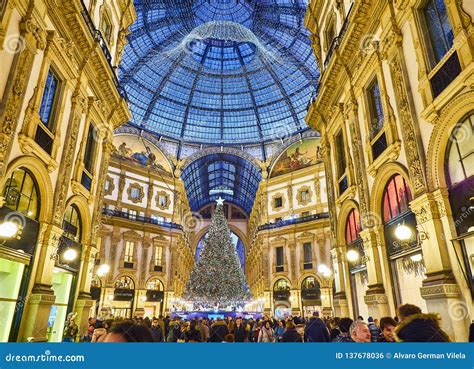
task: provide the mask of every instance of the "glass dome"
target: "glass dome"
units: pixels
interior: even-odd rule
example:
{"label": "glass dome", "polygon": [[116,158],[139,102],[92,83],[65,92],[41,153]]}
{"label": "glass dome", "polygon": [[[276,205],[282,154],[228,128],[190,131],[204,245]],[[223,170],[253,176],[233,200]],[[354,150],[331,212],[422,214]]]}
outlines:
{"label": "glass dome", "polygon": [[272,141],[307,130],[304,119],[310,97],[315,90],[319,79],[319,72],[303,22],[308,0],[181,0],[134,0],[138,19],[131,29],[120,70],[120,80],[127,94],[133,117],[131,124],[140,126],[161,136],[185,142],[209,144],[249,144]]}

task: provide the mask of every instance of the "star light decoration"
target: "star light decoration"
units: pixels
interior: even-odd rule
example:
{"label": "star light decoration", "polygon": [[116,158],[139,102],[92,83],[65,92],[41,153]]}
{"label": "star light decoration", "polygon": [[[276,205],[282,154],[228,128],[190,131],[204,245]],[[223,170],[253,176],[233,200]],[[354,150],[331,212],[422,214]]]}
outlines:
{"label": "star light decoration", "polygon": [[219,197],[216,201],[217,205],[223,205],[225,201],[222,197]]}

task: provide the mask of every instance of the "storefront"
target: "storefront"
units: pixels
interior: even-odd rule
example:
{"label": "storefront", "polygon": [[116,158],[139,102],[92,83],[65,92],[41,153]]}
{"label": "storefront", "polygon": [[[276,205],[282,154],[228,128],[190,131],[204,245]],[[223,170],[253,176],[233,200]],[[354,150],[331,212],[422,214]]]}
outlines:
{"label": "storefront", "polygon": [[99,308],[101,297],[102,291],[102,287],[100,279],[96,276],[94,276],[91,281],[90,293],[91,295],[92,300],[94,300],[95,304],[92,309],[93,313],[94,312],[93,316],[98,316],[99,312]]}
{"label": "storefront", "polygon": [[40,204],[36,182],[31,174],[27,170],[17,169],[7,181],[3,194],[5,201],[4,207],[0,208],[0,224],[14,224],[14,235],[3,235],[0,239],[0,342],[16,341],[24,307],[27,301],[27,292],[39,231],[38,219],[40,210]]}
{"label": "storefront", "polygon": [[352,304],[354,308],[354,318],[361,316],[367,319],[368,315],[368,307],[364,299],[368,286],[368,277],[366,263],[366,259],[362,240],[360,236],[361,226],[359,210],[355,208],[350,211],[346,222],[345,235],[346,248],[347,252],[346,257],[348,261],[349,274],[352,297]]}
{"label": "storefront", "polygon": [[128,319],[132,318],[132,313],[135,297],[135,285],[133,281],[130,277],[126,276],[122,276],[115,281],[114,287],[112,310],[112,315],[116,318],[123,318]]}
{"label": "storefront", "polygon": [[152,278],[147,284],[146,299],[144,307],[144,315],[147,317],[158,317],[163,315],[164,301],[164,287],[162,282],[157,278]]}
{"label": "storefront", "polygon": [[289,282],[285,279],[282,278],[275,282],[273,289],[273,295],[274,315],[276,318],[281,319],[292,315],[291,309],[290,298],[290,290],[291,288]]}
{"label": "storefront", "polygon": [[49,342],[61,342],[63,338],[63,333],[67,316],[73,309],[79,269],[82,249],[81,240],[82,235],[81,218],[78,210],[75,205],[70,205],[66,211],[63,221],[63,227],[64,233],[60,238],[58,247],[54,256],[55,266],[52,277],[52,286],[55,296],[55,303],[52,305],[48,322],[47,338]]}
{"label": "storefront", "polygon": [[426,301],[422,298],[420,289],[425,278],[425,270],[420,242],[418,242],[418,236],[417,225],[415,215],[409,208],[409,204],[412,199],[411,191],[402,175],[395,175],[388,182],[384,191],[382,212],[384,227],[385,244],[389,261],[391,277],[396,306],[407,303],[413,304],[419,306],[425,313],[427,309]]}
{"label": "storefront", "polygon": [[311,317],[315,311],[322,312],[321,293],[320,284],[315,277],[309,276],[304,279],[301,285],[301,297],[303,312],[303,317]]}

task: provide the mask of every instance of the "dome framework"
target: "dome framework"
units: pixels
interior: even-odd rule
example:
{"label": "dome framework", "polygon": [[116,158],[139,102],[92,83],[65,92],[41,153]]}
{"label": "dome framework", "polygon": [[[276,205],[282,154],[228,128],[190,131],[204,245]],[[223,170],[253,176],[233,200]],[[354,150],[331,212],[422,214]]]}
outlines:
{"label": "dome framework", "polygon": [[228,145],[236,144],[245,145],[275,141],[309,129],[304,122],[308,102],[318,83],[319,73],[303,21],[308,1],[274,0],[202,0],[198,1],[134,0],[138,19],[131,28],[131,32],[120,69],[120,80],[127,94],[133,117],[131,124],[139,126],[158,135],[185,143],[194,143]]}

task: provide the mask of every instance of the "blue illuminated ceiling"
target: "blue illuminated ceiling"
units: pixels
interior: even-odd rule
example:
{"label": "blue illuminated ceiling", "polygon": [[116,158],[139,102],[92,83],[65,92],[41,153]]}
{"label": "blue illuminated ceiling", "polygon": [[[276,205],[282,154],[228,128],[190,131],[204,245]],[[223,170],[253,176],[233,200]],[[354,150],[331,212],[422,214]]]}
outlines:
{"label": "blue illuminated ceiling", "polygon": [[133,117],[131,124],[138,125],[160,136],[177,140],[183,143],[222,144],[237,144],[242,145],[272,141],[307,129],[304,119],[308,102],[318,83],[319,73],[303,21],[308,0],[134,0],[138,19],[132,27],[119,72],[121,82],[127,94]]}
{"label": "blue illuminated ceiling", "polygon": [[248,214],[250,214],[261,179],[261,175],[258,169],[252,164],[246,160],[238,156],[224,153],[218,153],[205,156],[196,160],[184,169],[182,175],[190,205],[192,211],[198,211],[206,205],[220,197],[224,198],[225,200],[238,206]]}

